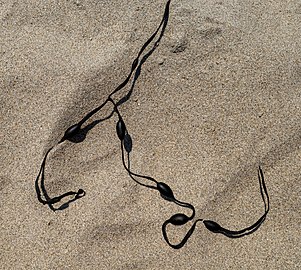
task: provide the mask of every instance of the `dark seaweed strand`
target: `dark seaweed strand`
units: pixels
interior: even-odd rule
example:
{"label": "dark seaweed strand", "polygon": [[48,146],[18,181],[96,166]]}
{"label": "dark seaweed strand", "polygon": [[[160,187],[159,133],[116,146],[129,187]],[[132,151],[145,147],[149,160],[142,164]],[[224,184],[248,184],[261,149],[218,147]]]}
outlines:
{"label": "dark seaweed strand", "polygon": [[[202,221],[207,229],[215,233],[220,233],[230,238],[238,238],[255,232],[265,220],[270,208],[270,202],[268,192],[265,184],[263,171],[259,165],[258,176],[261,195],[264,202],[265,212],[253,225],[238,231],[227,230],[214,221],[209,220],[197,219],[193,224],[184,237],[181,242],[177,244],[173,244],[169,241],[166,230],[168,225],[181,226],[192,220],[195,216],[195,210],[194,206],[188,203],[177,200],[174,196],[173,192],[169,186],[163,182],[159,182],[152,177],[132,172],[130,168],[130,156],[127,150],[127,164],[126,164],[124,152],[124,140],[126,135],[129,135],[127,131],[126,126],[115,102],[113,101],[112,96],[127,85],[139,63],[139,59],[146,48],[159,32],[160,28],[165,29],[169,16],[169,12],[170,0],[166,3],[164,15],[161,22],[157,29],[141,48],[137,56],[133,61],[131,71],[127,77],[108,97],[102,104],[85,115],[79,123],[72,126],[67,129],[60,143],[70,138],[79,132],[81,125],[93,115],[103,108],[109,101],[114,105],[114,109],[113,113],[117,114],[119,119],[116,125],[116,129],[117,135],[121,142],[121,153],[123,166],[131,178],[139,185],[152,189],[158,190],[162,198],[183,207],[191,209],[192,213],[190,217],[182,213],[175,214],[163,223],[162,228],[163,237],[169,246],[175,249],[179,249],[184,246],[194,231],[196,226],[197,222]],[[51,147],[45,154],[40,170],[36,180],[36,188],[38,200],[44,204],[48,204],[52,210],[58,210],[53,208],[52,204],[58,202],[63,198],[67,196],[75,195],[75,197],[72,201],[85,195],[84,191],[81,189],[77,192],[68,192],[60,196],[49,198],[49,197],[44,186],[44,174],[47,156],[53,147]],[[136,177],[152,181],[157,185],[155,186],[149,185],[142,183],[136,179]],[[41,177],[41,186],[42,192],[46,200],[43,200],[41,196],[41,191],[39,187],[38,182],[40,175]],[[152,52],[159,42],[163,33],[162,33],[151,51]],[[66,203],[58,209],[64,209],[64,205],[69,205]]]}
{"label": "dark seaweed strand", "polygon": [[[110,102],[112,103],[114,107],[114,111],[117,113],[119,120],[119,121],[123,123],[123,129],[121,132],[123,133],[121,137],[120,136],[121,141],[121,145],[122,161],[124,167],[132,179],[137,183],[141,185],[152,189],[156,189],[156,187],[144,184],[135,179],[133,176],[146,179],[151,181],[157,184],[158,182],[152,177],[139,174],[135,173],[130,170],[129,166],[130,165],[126,166],[124,154],[124,138],[127,132],[123,119],[120,113],[116,104],[113,100],[114,99],[109,98]],[[118,130],[118,127],[117,128]],[[129,165],[129,162],[128,163]]]}
{"label": "dark seaweed strand", "polygon": [[165,240],[169,246],[175,249],[179,249],[183,247],[186,243],[194,231],[196,226],[197,222],[202,221],[204,221],[201,219],[197,219],[193,224],[180,243],[176,244],[171,244],[167,236],[166,228],[168,224],[171,224],[171,221],[169,220],[167,220],[163,223],[162,228],[162,233]]}
{"label": "dark seaweed strand", "polygon": [[[124,154],[124,139],[128,131],[127,130],[126,126],[117,106],[114,101],[110,99],[114,106],[114,110],[118,116],[118,121],[116,127],[116,131],[119,138],[121,142],[122,162],[124,167],[133,180],[137,183],[145,187],[158,190],[162,198],[168,201],[174,202],[176,204],[182,207],[189,208],[192,210],[192,214],[189,218],[187,215],[180,213],[174,215],[163,223],[162,228],[163,237],[169,246],[175,249],[178,249],[184,246],[187,241],[192,234],[195,228],[198,221],[202,221],[202,219],[196,220],[183,239],[180,243],[175,245],[171,244],[167,236],[166,227],[169,223],[178,226],[183,225],[194,218],[195,214],[195,209],[193,205],[180,201],[175,198],[171,189],[168,185],[162,182],[158,182],[152,177],[134,173],[130,170],[130,166],[129,153],[128,156],[128,166],[126,166]],[[138,177],[147,179],[152,181],[156,183],[157,187],[147,185],[140,182],[133,177],[133,175]]]}
{"label": "dark seaweed strand", "polygon": [[[233,231],[226,229],[222,227],[214,221],[200,219],[196,220],[183,239],[179,244],[171,244],[167,236],[166,228],[168,224],[172,224],[178,226],[186,224],[190,220],[192,220],[195,214],[194,207],[190,204],[179,201],[175,198],[172,191],[168,185],[164,183],[160,183],[153,179],[152,177],[140,175],[135,175],[140,177],[155,181],[157,184],[157,189],[160,193],[163,198],[169,201],[171,201],[181,206],[190,208],[194,211],[190,218],[184,214],[180,213],[176,214],[169,219],[164,222],[162,226],[162,230],[163,236],[168,245],[174,249],[178,249],[183,247],[190,237],[195,229],[197,222],[203,221],[207,229],[213,232],[217,233],[221,233],[230,238],[238,238],[252,233],[256,231],[264,221],[266,217],[269,210],[269,198],[266,186],[264,180],[263,170],[259,166],[258,172],[258,177],[260,186],[260,190],[262,198],[264,202],[265,212],[261,218],[256,222],[252,225],[246,228],[239,231]],[[123,143],[127,130],[121,115],[116,105],[113,100],[110,101],[114,104],[115,111],[118,115],[119,119],[117,123],[116,129],[118,137],[121,141],[122,159],[124,167],[128,172],[131,176],[132,173],[125,163],[123,145]],[[138,184],[154,189],[155,187],[142,184],[134,179]],[[264,194],[267,196],[267,203],[266,203]]]}
{"label": "dark seaweed strand", "polygon": [[151,186],[140,182],[133,177],[134,176],[146,179],[154,182],[157,183],[157,181],[153,178],[149,176],[146,176],[135,173],[130,170],[129,167],[126,166],[125,161],[124,155],[123,142],[121,142],[121,146],[122,158],[123,165],[126,170],[132,179],[137,183],[145,187],[151,188],[152,189],[156,189],[156,187],[155,186]]}
{"label": "dark seaweed strand", "polygon": [[[41,190],[38,184],[38,181],[42,173],[42,176],[44,173],[46,160],[48,155],[52,149],[54,147],[52,147],[48,149],[43,159],[43,161],[41,165],[40,170],[35,182],[35,186],[38,200],[43,204],[47,204],[48,202],[47,200],[43,200],[41,196]],[[43,193],[45,194],[45,192],[43,189]]]}
{"label": "dark seaweed strand", "polygon": [[[69,139],[76,135],[80,130],[82,125],[91,117],[96,113],[102,109],[111,99],[112,95],[113,95],[126,86],[139,63],[139,59],[144,51],[147,47],[153,40],[158,33],[161,27],[165,27],[167,23],[168,19],[169,13],[170,0],[166,4],[163,17],[157,29],[145,43],[141,48],[137,56],[133,62],[130,72],[126,79],[114,90],[102,104],[85,115],[78,123],[71,126],[66,130],[64,135],[58,144],[62,143],[67,139]],[[71,191],[57,197],[51,198],[47,195],[46,189],[44,185],[44,174],[47,156],[54,147],[50,147],[47,151],[44,157],[37,177],[35,181],[35,187],[37,195],[38,200],[43,204],[47,204],[53,211],[57,210],[52,205],[60,201],[66,196],[75,195],[75,197],[72,201],[75,199],[78,199],[85,195],[85,193],[81,188],[76,192]],[[41,176],[41,190],[39,184],[39,179]],[[41,192],[45,198],[46,200],[42,199]]]}
{"label": "dark seaweed strand", "polygon": [[[35,186],[38,200],[43,204],[45,205],[45,204],[49,205],[52,210],[56,210],[52,207],[52,204],[54,204],[60,201],[64,198],[66,197],[75,195],[75,199],[77,199],[85,195],[85,192],[81,189],[78,190],[78,192],[72,192],[74,191],[67,192],[61,195],[56,197],[50,198],[47,193],[44,184],[45,170],[46,160],[48,155],[53,148],[54,147],[50,147],[46,153],[44,157],[43,161],[41,165],[40,170],[35,182]],[[41,175],[41,190],[38,183],[38,182],[38,181]],[[45,201],[43,198],[42,200],[41,192],[45,198]],[[42,193],[41,191],[42,188]]]}
{"label": "dark seaweed strand", "polygon": [[[261,225],[265,220],[270,209],[270,202],[268,192],[265,184],[263,171],[262,170],[260,166],[259,165],[258,172],[258,176],[261,196],[264,203],[264,207],[265,209],[264,213],[255,223],[248,227],[241,230],[235,231],[226,229],[222,227],[217,223],[213,221],[207,220],[203,221],[207,229],[215,233],[220,233],[230,238],[239,238],[250,234],[256,231]],[[267,201],[266,202],[265,195],[267,199]]]}
{"label": "dark seaweed strand", "polygon": [[140,50],[137,56],[134,60],[130,71],[126,79],[111,93],[106,101],[98,107],[94,109],[87,114],[83,118],[78,124],[80,126],[96,113],[101,110],[106,103],[111,99],[113,95],[125,87],[128,83],[133,73],[137,67],[139,63],[139,59],[144,51],[158,33],[160,29],[163,24],[167,24],[169,13],[170,0],[169,0],[166,5],[165,7],[165,11],[162,19],[157,29],[145,43]]}

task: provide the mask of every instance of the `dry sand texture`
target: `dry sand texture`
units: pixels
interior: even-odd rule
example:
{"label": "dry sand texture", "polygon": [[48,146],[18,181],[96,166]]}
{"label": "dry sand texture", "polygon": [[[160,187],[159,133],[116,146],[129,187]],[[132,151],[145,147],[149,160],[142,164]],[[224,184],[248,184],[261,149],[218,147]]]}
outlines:
{"label": "dry sand texture", "polygon": [[[107,96],[127,75],[132,61],[142,45],[159,24],[166,1],[74,0],[24,1],[2,0],[0,4],[0,88],[1,94],[0,167],[0,269],[11,269],[301,269],[301,250],[300,231],[301,121],[301,3],[297,0],[257,0],[249,1],[227,0],[200,0],[172,1],[168,26],[158,47],[144,64],[130,100],[119,108],[133,137],[132,170],[150,175],[170,185],[179,199],[192,203],[196,207],[197,217],[215,220],[231,229],[239,229],[251,224],[262,214],[263,208],[257,180],[257,168],[260,162],[264,170],[271,201],[271,210],[264,225],[253,234],[240,239],[231,239],[211,233],[200,223],[186,246],[180,250],[173,250],[162,239],[161,224],[180,209],[163,200],[154,192],[137,185],[130,179],[122,166],[118,139],[115,133],[116,116],[96,126],[88,133],[85,141],[77,144],[66,142],[50,153],[46,169],[46,184],[49,194],[53,196],[82,187],[88,194],[63,211],[52,212],[37,201],[34,182],[45,151],[59,140],[67,127],[76,122],[90,110],[104,101]],[[170,228],[171,241],[180,240],[187,228]],[[90,121],[105,117],[111,108],[107,107]]]}

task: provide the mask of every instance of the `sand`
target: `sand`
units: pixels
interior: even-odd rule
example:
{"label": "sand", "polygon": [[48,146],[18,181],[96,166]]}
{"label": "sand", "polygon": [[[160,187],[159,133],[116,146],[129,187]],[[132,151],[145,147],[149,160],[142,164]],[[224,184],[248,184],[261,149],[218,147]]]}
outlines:
{"label": "sand", "polygon": [[[301,269],[300,219],[301,141],[301,6],[299,1],[274,0],[270,1],[171,1],[169,21],[161,41],[153,53],[144,63],[130,99],[119,107],[133,141],[131,164],[133,171],[152,176],[172,187],[176,198],[195,205],[197,218],[212,219],[232,230],[243,228],[255,222],[265,210],[260,195],[257,174],[258,165],[262,166],[271,202],[271,209],[264,224],[253,234],[237,239],[211,233],[200,223],[186,245],[180,250],[171,249],[162,238],[161,224],[172,215],[185,210],[160,198],[159,193],[140,186],[132,181],[122,166],[120,144],[115,131],[117,115],[100,123],[88,132],[85,140],[80,143],[65,142],[55,147],[48,157],[45,175],[45,185],[50,196],[57,196],[71,190],[85,189],[86,196],[70,204],[68,208],[54,212],[37,200],[35,182],[45,151],[60,140],[66,128],[80,120],[85,114],[103,102],[106,98],[126,77],[133,61],[143,44],[159,25],[166,1],[32,1],[0,1],[1,26],[0,31],[1,150],[0,158],[0,269]],[[192,224],[178,228],[169,228],[168,233],[173,243],[179,242]],[[88,122],[106,117],[112,108],[107,106]],[[128,87],[116,95],[116,101],[129,91]]]}

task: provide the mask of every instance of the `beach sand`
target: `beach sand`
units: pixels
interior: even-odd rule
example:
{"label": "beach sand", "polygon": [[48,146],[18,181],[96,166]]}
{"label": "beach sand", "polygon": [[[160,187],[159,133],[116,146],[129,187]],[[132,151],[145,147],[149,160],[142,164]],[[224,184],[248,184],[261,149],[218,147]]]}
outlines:
{"label": "beach sand", "polygon": [[[0,269],[285,269],[301,269],[300,213],[301,203],[301,109],[301,6],[299,1],[211,1],[203,0],[171,1],[169,19],[161,41],[142,66],[130,99],[118,107],[133,141],[131,156],[131,168],[135,172],[151,176],[170,185],[177,199],[194,204],[197,218],[211,219],[232,230],[242,229],[252,224],[263,214],[264,208],[260,193],[257,175],[258,165],[262,166],[270,198],[271,208],[266,220],[256,232],[243,238],[233,239],[210,232],[199,222],[194,233],[182,249],[174,250],[167,245],[162,236],[161,225],[172,215],[186,210],[162,199],[157,192],[138,185],[131,179],[122,165],[120,145],[115,129],[117,114],[90,129],[82,143],[64,142],[53,149],[48,156],[45,177],[45,185],[50,198],[81,187],[87,194],[61,211],[53,211],[38,201],[34,184],[45,152],[59,141],[67,128],[81,119],[85,114],[105,101],[107,97],[128,75],[133,61],[142,46],[160,24],[166,1],[85,1],[77,0],[55,1],[8,1],[0,1],[0,89],[1,93],[0,170]],[[190,227],[191,223],[181,227],[168,227],[168,234],[173,244],[179,242]],[[105,117],[113,110],[109,105],[89,120],[87,124]],[[114,96],[116,102],[130,90],[128,86]]]}

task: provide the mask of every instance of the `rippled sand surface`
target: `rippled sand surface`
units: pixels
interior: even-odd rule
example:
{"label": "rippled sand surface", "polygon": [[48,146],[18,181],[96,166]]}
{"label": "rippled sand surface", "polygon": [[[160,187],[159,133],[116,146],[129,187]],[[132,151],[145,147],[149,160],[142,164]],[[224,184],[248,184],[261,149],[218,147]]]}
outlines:
{"label": "rippled sand surface", "polygon": [[[301,221],[301,148],[301,4],[296,0],[246,1],[213,1],[201,0],[171,1],[169,20],[159,44],[143,64],[129,99],[119,107],[133,141],[130,166],[134,172],[150,175],[172,187],[176,198],[195,205],[197,218],[211,219],[234,231],[253,224],[262,215],[264,207],[260,194],[256,170],[260,164],[263,169],[271,203],[271,209],[265,222],[255,233],[239,239],[231,239],[219,234],[210,233],[200,222],[186,245],[180,250],[171,249],[164,241],[161,230],[162,223],[174,214],[185,210],[162,199],[157,192],[138,185],[129,177],[122,165],[120,145],[115,129],[117,115],[105,121],[98,122],[112,112],[112,106],[106,106],[86,123],[100,122],[87,132],[85,140],[77,143],[67,141],[54,148],[48,157],[45,175],[45,187],[50,197],[83,188],[87,195],[69,204],[67,208],[54,212],[37,200],[35,183],[45,151],[59,141],[67,127],[77,122],[88,112],[102,103],[107,97],[128,75],[132,62],[145,42],[157,28],[161,20],[166,1],[95,1],[68,0],[64,1],[0,1],[0,91],[1,95],[0,168],[0,269],[250,269],[301,269],[301,251],[300,231]],[[181,227],[168,227],[168,233],[173,243],[179,242],[192,224]],[[116,102],[129,92],[130,85],[114,96]]]}

